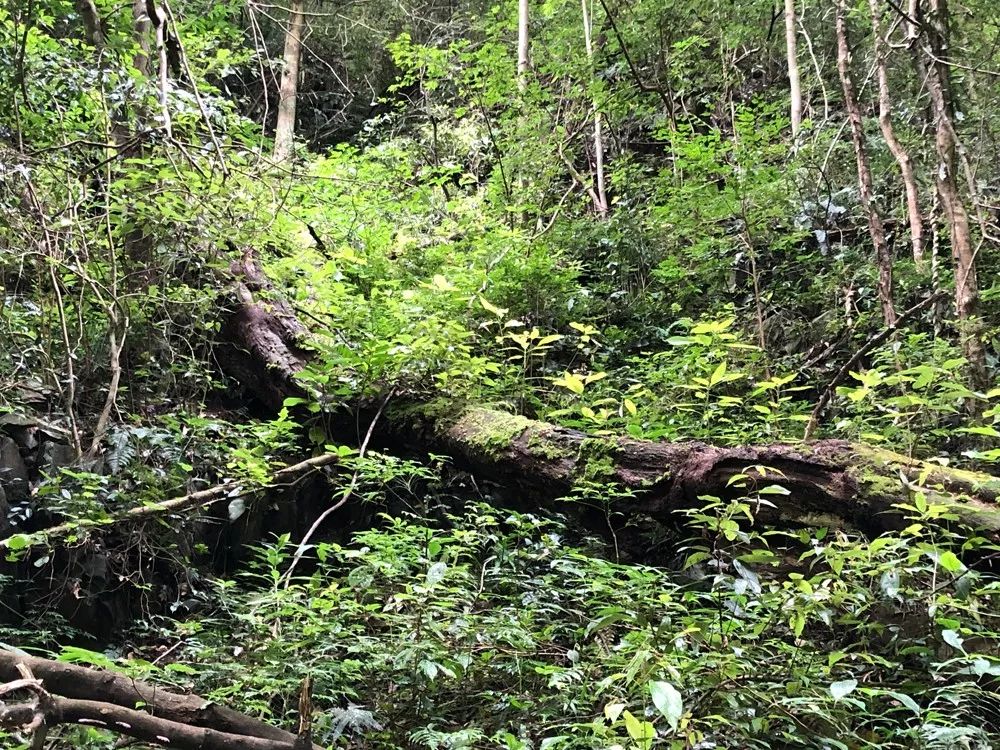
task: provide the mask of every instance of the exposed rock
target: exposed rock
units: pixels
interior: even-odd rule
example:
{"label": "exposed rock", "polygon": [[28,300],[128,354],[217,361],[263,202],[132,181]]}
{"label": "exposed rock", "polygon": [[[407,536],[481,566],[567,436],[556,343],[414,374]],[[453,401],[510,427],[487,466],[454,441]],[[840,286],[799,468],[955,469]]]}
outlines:
{"label": "exposed rock", "polygon": [[45,442],[42,447],[38,466],[39,470],[51,475],[57,474],[61,468],[73,466],[77,463],[77,456],[75,451],[70,445],[56,442]]}
{"label": "exposed rock", "polygon": [[29,475],[28,470],[17,443],[10,437],[0,434],[0,486],[5,492],[5,502],[12,503],[20,502],[29,496]]}
{"label": "exposed rock", "polygon": [[0,487],[0,537],[6,536],[8,533],[11,527],[8,521],[9,503],[8,503],[5,491],[1,485]]}

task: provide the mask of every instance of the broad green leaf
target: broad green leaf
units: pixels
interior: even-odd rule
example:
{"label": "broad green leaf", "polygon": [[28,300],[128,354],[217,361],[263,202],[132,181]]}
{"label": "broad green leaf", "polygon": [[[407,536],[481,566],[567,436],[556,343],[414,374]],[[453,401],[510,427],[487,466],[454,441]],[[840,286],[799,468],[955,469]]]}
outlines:
{"label": "broad green leaf", "polygon": [[942,631],[942,639],[950,646],[955,649],[964,653],[964,646],[963,648],[964,641],[954,629],[946,629]]}
{"label": "broad green leaf", "polygon": [[717,367],[709,378],[709,387],[713,386],[721,382],[725,377],[727,366],[726,362],[722,362]]}
{"label": "broad green leaf", "polygon": [[559,386],[567,389],[578,395],[583,393],[585,389],[585,384],[582,378],[573,373],[567,372],[561,376],[552,380],[553,385]]}
{"label": "broad green leaf", "polygon": [[437,584],[445,577],[448,567],[447,563],[440,561],[430,566],[426,575],[426,583],[432,586]]}
{"label": "broad green leaf", "polygon": [[886,691],[886,694],[901,703],[905,707],[909,709],[918,715],[922,712],[921,708],[912,697],[904,693],[896,691]]}
{"label": "broad green leaf", "polygon": [[964,566],[960,559],[951,551],[949,550],[942,553],[938,556],[938,562],[948,573],[959,573],[964,567]]}
{"label": "broad green leaf", "polygon": [[683,713],[683,702],[681,693],[669,682],[661,681],[650,681],[649,686],[650,693],[654,705],[666,719],[672,730],[676,731]]}
{"label": "broad green leaf", "polygon": [[859,682],[855,679],[851,678],[846,680],[836,681],[830,685],[830,692],[835,701],[839,700],[847,696],[857,688]]}
{"label": "broad green leaf", "polygon": [[487,311],[499,318],[505,317],[508,312],[508,308],[501,308],[493,305],[482,296],[480,295],[478,298],[481,306]]}
{"label": "broad green leaf", "polygon": [[630,737],[641,750],[648,750],[652,744],[653,739],[655,736],[655,728],[652,723],[638,719],[628,711],[623,711],[623,717],[625,722],[626,730]]}

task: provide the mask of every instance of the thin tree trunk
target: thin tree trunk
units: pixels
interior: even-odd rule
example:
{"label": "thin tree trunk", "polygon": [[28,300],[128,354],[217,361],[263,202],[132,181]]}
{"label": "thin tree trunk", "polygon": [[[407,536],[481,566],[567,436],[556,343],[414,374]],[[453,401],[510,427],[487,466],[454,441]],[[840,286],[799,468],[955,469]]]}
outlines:
{"label": "thin tree trunk", "polygon": [[518,0],[518,32],[517,55],[517,84],[519,92],[523,94],[527,87],[527,76],[529,64],[529,9],[528,0]]}
{"label": "thin tree trunk", "polygon": [[937,191],[943,211],[948,221],[955,272],[955,305],[960,324],[960,338],[968,366],[971,386],[984,391],[990,386],[983,341],[984,329],[979,317],[979,296],[975,250],[968,213],[959,189],[957,178],[958,161],[957,156],[958,140],[954,125],[954,105],[949,66],[949,16],[946,0],[929,0],[928,13],[924,16],[922,2],[913,3],[923,30],[926,78],[935,122],[935,142],[938,164],[935,174]]}
{"label": "thin tree trunk", "polygon": [[283,67],[280,86],[274,149],[274,160],[279,163],[288,161],[292,156],[294,149],[295,119],[299,69],[304,28],[303,0],[292,0],[288,24],[284,42]]}
{"label": "thin tree trunk", "polygon": [[167,50],[167,21],[165,12],[151,3],[153,11],[156,15],[154,19],[156,34],[156,44],[158,55],[159,100],[164,130],[167,137],[172,137],[172,126],[168,100],[169,72]]}
{"label": "thin tree trunk", "polygon": [[93,0],[76,0],[75,6],[84,24],[86,41],[99,51],[103,50],[106,44],[106,39],[98,10]]}
{"label": "thin tree trunk", "polygon": [[[603,119],[599,107],[599,103],[595,97],[593,101],[594,113],[594,127],[593,136],[595,163],[597,200],[595,204],[595,210],[600,218],[606,218],[609,209],[606,190],[604,159],[603,128]],[[592,38],[592,11],[588,7],[588,0],[581,0],[582,15],[586,53],[592,71],[594,58]]]}
{"label": "thin tree trunk", "polygon": [[144,77],[149,77],[150,42],[149,35],[151,19],[147,9],[146,0],[133,0],[133,33],[138,49],[133,59],[133,64],[137,71]]}
{"label": "thin tree trunk", "polygon": [[850,54],[846,16],[846,0],[838,0],[836,12],[837,61],[844,95],[844,101],[851,130],[857,166],[860,202],[866,213],[879,271],[878,290],[885,326],[895,325],[896,315],[893,303],[892,256],[882,219],[874,204],[871,169],[867,153],[863,122],[850,69]]}
{"label": "thin tree trunk", "polygon": [[919,193],[911,157],[896,135],[892,123],[892,107],[888,78],[886,41],[882,37],[880,0],[869,0],[873,31],[873,40],[879,96],[879,124],[884,138],[900,169],[904,186],[912,248],[913,259],[918,268],[922,268],[924,264],[924,238],[922,213],[920,208]]}
{"label": "thin tree trunk", "polygon": [[[518,0],[518,25],[516,83],[519,95],[519,103],[522,108],[521,120],[523,124],[523,108],[528,85],[529,59],[529,0]],[[520,200],[524,202],[528,187],[528,181],[523,169],[519,166],[517,178],[518,191],[520,196]],[[527,221],[527,212],[522,208],[516,216],[512,214],[510,218],[512,229],[519,220],[522,225]]]}
{"label": "thin tree trunk", "polygon": [[786,49],[790,96],[790,114],[792,133],[793,137],[798,137],[801,127],[803,105],[797,49],[795,0],[785,0],[784,13]]}

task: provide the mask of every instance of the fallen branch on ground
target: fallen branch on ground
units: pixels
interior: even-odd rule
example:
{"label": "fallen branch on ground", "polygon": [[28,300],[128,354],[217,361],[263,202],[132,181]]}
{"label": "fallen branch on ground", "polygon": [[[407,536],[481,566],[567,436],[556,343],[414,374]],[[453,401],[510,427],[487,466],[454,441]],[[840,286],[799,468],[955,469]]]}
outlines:
{"label": "fallen branch on ground", "polygon": [[0,725],[11,730],[29,726],[29,731],[40,731],[58,724],[82,724],[165,746],[198,750],[295,750],[298,739],[296,735],[195,695],[178,694],[126,676],[0,649],[0,680],[8,681],[0,687],[0,695],[21,692],[30,692],[34,698],[0,705]]}
{"label": "fallen branch on ground", "polygon": [[339,462],[343,457],[338,453],[325,453],[276,470],[268,484],[247,487],[244,481],[234,480],[191,493],[155,503],[134,507],[114,517],[98,520],[77,519],[28,534],[15,534],[0,540],[0,549],[15,550],[65,537],[89,528],[104,527],[124,522],[133,522],[194,508],[203,508],[216,501],[243,496],[271,488],[293,477],[297,478],[306,473]]}

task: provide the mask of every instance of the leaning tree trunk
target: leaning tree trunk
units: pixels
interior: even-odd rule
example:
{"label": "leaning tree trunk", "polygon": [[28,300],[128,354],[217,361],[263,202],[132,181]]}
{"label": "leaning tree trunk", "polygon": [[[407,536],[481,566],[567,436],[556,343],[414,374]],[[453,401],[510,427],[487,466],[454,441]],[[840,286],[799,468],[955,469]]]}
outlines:
{"label": "leaning tree trunk", "polygon": [[887,327],[895,325],[896,315],[893,303],[893,285],[892,276],[893,258],[882,218],[875,206],[872,173],[868,155],[863,121],[850,68],[850,50],[848,38],[846,0],[838,0],[836,10],[837,63],[844,96],[844,103],[851,130],[856,160],[860,201],[867,217],[879,273],[878,284],[878,294],[881,304],[884,322]]}
{"label": "leaning tree trunk", "polygon": [[882,29],[880,0],[869,0],[873,34],[873,45],[878,86],[879,116],[879,125],[885,141],[899,167],[903,182],[911,240],[913,260],[918,269],[923,269],[924,261],[924,240],[923,217],[920,205],[919,191],[911,156],[896,134],[892,122],[892,99],[889,85],[888,70],[887,40],[882,38]]}

